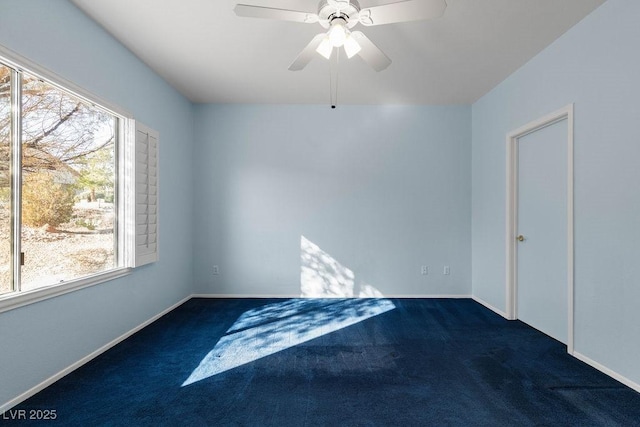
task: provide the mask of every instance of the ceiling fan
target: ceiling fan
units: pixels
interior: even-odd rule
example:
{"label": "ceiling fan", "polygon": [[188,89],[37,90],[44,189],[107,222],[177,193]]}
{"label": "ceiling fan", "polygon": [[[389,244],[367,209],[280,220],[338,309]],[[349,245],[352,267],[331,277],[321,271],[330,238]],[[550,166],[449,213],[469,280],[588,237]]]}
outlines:
{"label": "ceiling fan", "polygon": [[[304,69],[317,53],[328,59],[333,57],[337,59],[340,47],[343,47],[347,57],[351,58],[357,54],[376,71],[382,71],[391,64],[391,60],[361,31],[350,31],[359,23],[365,26],[372,26],[412,21],[432,19],[442,16],[447,6],[446,0],[407,0],[365,8],[361,8],[357,0],[320,0],[317,13],[264,7],[255,5],[237,4],[234,10],[237,16],[282,20],[310,24],[319,23],[326,31],[316,35],[297,57],[289,67],[292,72]],[[331,107],[335,108],[333,98]],[[336,55],[331,54],[337,49]]]}

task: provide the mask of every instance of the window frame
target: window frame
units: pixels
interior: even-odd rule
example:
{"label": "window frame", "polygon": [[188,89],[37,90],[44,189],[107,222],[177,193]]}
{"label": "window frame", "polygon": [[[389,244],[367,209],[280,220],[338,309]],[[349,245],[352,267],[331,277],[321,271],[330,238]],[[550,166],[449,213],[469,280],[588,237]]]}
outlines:
{"label": "window frame", "polygon": [[[0,296],[0,313],[122,277],[131,273],[135,264],[135,135],[136,123],[132,115],[124,109],[89,92],[72,82],[0,45],[0,63],[12,69],[12,114],[18,116],[13,118],[12,123],[18,124],[12,131],[12,137],[21,140],[20,112],[21,108],[20,77],[24,73],[28,73],[45,81],[49,84],[86,102],[112,115],[117,118],[117,131],[118,135],[116,147],[117,164],[115,180],[115,195],[117,202],[117,218],[114,232],[117,247],[116,256],[118,267],[83,277],[27,291],[16,289]],[[17,214],[19,206],[12,206],[13,241],[11,242],[14,253],[12,264],[14,285],[20,281],[20,255],[20,242],[21,218]],[[20,156],[19,152],[12,156],[12,193],[21,198],[21,171]]]}

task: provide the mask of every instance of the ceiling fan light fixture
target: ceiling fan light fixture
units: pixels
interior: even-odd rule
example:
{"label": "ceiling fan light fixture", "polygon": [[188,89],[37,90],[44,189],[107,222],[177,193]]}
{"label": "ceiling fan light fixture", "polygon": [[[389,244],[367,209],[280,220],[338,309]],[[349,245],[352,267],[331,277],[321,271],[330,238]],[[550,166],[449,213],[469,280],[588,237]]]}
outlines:
{"label": "ceiling fan light fixture", "polygon": [[333,45],[331,41],[330,42],[330,38],[327,34],[323,39],[319,46],[317,47],[316,51],[321,55],[327,59],[330,59],[333,49]]}
{"label": "ceiling fan light fixture", "polygon": [[345,25],[346,21],[342,18],[335,18],[331,23],[331,27],[328,33],[329,38],[331,42],[334,47],[341,47],[344,43],[348,35],[347,30]]}
{"label": "ceiling fan light fixture", "polygon": [[345,37],[344,46],[345,52],[347,56],[349,59],[360,52],[361,51],[361,47],[359,43],[353,38],[351,34],[348,34],[346,38]]}

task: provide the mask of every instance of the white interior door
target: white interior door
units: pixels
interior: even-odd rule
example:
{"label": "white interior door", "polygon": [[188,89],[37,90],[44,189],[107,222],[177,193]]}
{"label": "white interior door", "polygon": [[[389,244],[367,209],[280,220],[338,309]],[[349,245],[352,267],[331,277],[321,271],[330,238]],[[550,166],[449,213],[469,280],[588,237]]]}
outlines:
{"label": "white interior door", "polygon": [[568,339],[568,291],[567,287],[568,259],[568,227],[567,142],[568,120],[564,119],[528,134],[517,139],[518,184],[517,191],[517,317],[524,322],[566,344]]}

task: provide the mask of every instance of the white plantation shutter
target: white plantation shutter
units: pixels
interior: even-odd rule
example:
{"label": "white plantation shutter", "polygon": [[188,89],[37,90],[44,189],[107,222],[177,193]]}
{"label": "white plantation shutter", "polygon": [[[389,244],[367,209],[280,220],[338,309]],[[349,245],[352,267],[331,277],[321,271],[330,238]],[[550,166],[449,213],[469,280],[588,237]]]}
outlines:
{"label": "white plantation shutter", "polygon": [[159,133],[141,124],[136,122],[135,151],[135,248],[134,263],[135,267],[154,262],[158,260],[158,145]]}

